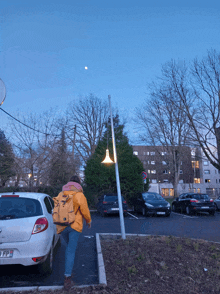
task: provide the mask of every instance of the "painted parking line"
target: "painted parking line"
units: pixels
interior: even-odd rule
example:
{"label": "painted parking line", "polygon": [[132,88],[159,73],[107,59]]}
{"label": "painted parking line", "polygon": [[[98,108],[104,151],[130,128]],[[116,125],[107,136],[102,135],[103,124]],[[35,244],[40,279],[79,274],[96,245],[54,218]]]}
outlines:
{"label": "painted parking line", "polygon": [[181,213],[172,212],[172,214],[174,214],[182,216],[184,218],[199,218],[196,216],[191,216],[180,214]]}
{"label": "painted parking line", "polygon": [[134,218],[137,219],[139,219],[139,218],[128,212],[126,213],[130,215]]}

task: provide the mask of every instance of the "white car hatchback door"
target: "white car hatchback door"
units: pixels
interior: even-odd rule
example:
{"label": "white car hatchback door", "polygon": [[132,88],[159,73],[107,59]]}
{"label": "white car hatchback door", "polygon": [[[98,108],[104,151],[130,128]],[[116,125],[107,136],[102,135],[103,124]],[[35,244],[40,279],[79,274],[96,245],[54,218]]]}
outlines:
{"label": "white car hatchback door", "polygon": [[53,203],[52,198],[48,195],[40,193],[33,193],[17,192],[15,193],[6,193],[0,194],[0,265],[13,264],[20,264],[25,266],[34,265],[38,265],[40,271],[44,273],[51,273],[53,264],[53,251],[59,239],[59,236],[56,232],[56,227],[53,223],[52,215]]}

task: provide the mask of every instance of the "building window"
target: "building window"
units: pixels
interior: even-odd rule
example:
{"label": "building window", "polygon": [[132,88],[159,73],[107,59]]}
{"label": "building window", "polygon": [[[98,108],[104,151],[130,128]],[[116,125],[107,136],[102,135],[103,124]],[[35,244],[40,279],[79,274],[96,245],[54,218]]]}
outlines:
{"label": "building window", "polygon": [[155,165],[155,161],[151,161],[151,164],[154,165]]}
{"label": "building window", "polygon": [[208,166],[209,164],[209,162],[208,161],[204,161],[203,164],[204,166]]}
{"label": "building window", "polygon": [[152,175],[153,174],[156,174],[156,170],[151,170]]}
{"label": "building window", "polygon": [[185,182],[183,180],[179,180],[179,183],[182,184]]}
{"label": "building window", "polygon": [[201,183],[200,178],[194,178],[194,183]]}
{"label": "building window", "polygon": [[210,174],[210,170],[204,170],[204,174]]}
{"label": "building window", "polygon": [[165,165],[167,164],[166,161],[162,161],[162,164]]}
{"label": "building window", "polygon": [[205,179],[205,183],[210,183],[212,181],[209,179]]}
{"label": "building window", "polygon": [[163,156],[167,154],[167,152],[161,152],[162,157]]}
{"label": "building window", "polygon": [[192,161],[192,168],[194,169],[195,168],[199,168],[199,161]]}
{"label": "building window", "polygon": [[180,170],[180,174],[183,174],[183,172],[184,171]]}
{"label": "building window", "polygon": [[152,179],[152,183],[157,183],[157,179]]}
{"label": "building window", "polygon": [[195,157],[195,150],[191,150],[191,156],[194,157]]}
{"label": "building window", "polygon": [[148,170],[148,174],[152,173],[150,172],[152,171]]}
{"label": "building window", "polygon": [[216,178],[216,183],[218,183],[218,180]]}
{"label": "building window", "polygon": [[155,155],[155,152],[150,152],[150,155]]}
{"label": "building window", "polygon": [[138,155],[138,151],[134,151],[133,154],[137,156]]}
{"label": "building window", "polygon": [[149,155],[149,152],[145,152],[142,154],[146,155]]}
{"label": "building window", "polygon": [[197,193],[200,193],[201,191],[201,189],[199,187],[197,190]]}
{"label": "building window", "polygon": [[164,179],[163,182],[165,183],[169,183],[169,180],[168,179]]}
{"label": "building window", "polygon": [[168,171],[167,170],[163,170],[163,174],[168,174]]}

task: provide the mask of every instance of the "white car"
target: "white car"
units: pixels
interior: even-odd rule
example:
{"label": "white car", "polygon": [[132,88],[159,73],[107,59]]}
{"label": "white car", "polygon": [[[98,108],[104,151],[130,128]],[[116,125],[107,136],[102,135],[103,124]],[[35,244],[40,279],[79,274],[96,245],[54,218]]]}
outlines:
{"label": "white car", "polygon": [[52,213],[53,205],[53,200],[49,195],[41,193],[23,192],[11,192],[9,193],[0,193],[0,266],[5,265],[20,264],[25,266],[38,265],[38,268],[41,273],[49,274],[52,272],[53,260],[53,252],[56,245],[59,240],[59,236],[56,232],[56,227],[53,223]]}

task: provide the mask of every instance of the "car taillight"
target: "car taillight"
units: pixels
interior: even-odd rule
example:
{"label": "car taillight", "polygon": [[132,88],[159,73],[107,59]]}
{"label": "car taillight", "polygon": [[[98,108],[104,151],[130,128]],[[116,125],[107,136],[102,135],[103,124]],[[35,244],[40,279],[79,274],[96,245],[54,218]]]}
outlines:
{"label": "car taillight", "polygon": [[124,204],[126,204],[126,201],[123,201]]}
{"label": "car taillight", "polygon": [[213,202],[213,199],[210,199],[210,202]]}
{"label": "car taillight", "polygon": [[35,262],[37,262],[43,259],[45,257],[43,256],[41,257],[36,257],[31,259]]}
{"label": "car taillight", "polygon": [[190,202],[193,202],[198,203],[199,201],[195,199],[191,199]]}
{"label": "car taillight", "polygon": [[45,217],[43,218],[36,219],[38,220],[36,221],[33,229],[32,234],[36,234],[44,231],[48,228],[48,222],[46,218]]}
{"label": "car taillight", "polygon": [[107,202],[105,201],[103,201],[103,204],[107,204]]}

